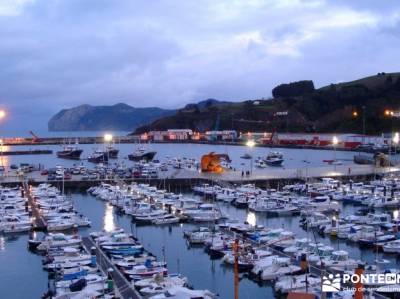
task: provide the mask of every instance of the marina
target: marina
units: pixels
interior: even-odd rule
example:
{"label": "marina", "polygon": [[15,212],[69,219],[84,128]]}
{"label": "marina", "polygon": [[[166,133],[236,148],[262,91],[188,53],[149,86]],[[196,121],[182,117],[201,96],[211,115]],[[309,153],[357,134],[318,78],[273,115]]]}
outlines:
{"label": "marina", "polygon": [[[72,161],[55,157],[41,162],[40,170],[28,170],[35,161],[23,157],[23,169],[12,169],[11,164],[17,164],[19,160],[6,160],[6,172],[2,178],[3,187],[2,198],[9,193],[7,203],[13,198],[26,198],[25,204],[19,199],[21,212],[7,212],[8,216],[18,217],[12,226],[4,226],[0,256],[14,254],[8,251],[9,242],[24,240],[25,245],[19,249],[27,254],[26,243],[36,246],[39,235],[73,231],[83,237],[78,239],[84,255],[96,254],[101,276],[88,276],[88,282],[92,279],[97,282],[87,292],[114,293],[121,298],[144,298],[171,290],[185,293],[185,285],[204,293],[205,298],[233,298],[235,252],[231,246],[238,238],[239,292],[240,298],[284,296],[291,292],[311,292],[321,294],[321,260],[324,259],[326,273],[339,273],[354,272],[360,263],[373,271],[398,267],[397,254],[399,250],[396,234],[390,232],[397,229],[400,204],[397,198],[397,166],[386,168],[352,164],[346,152],[335,154],[342,159],[344,165],[325,165],[324,159],[311,161],[307,177],[298,175],[299,170],[287,168],[283,165],[251,169],[250,161],[241,159],[240,155],[247,150],[243,147],[224,147],[226,153],[233,157],[222,174],[200,172],[199,157],[171,157],[163,154],[164,150],[158,147],[152,161],[130,161],[122,155],[128,151],[120,144],[118,158],[109,163],[94,164],[84,160]],[[127,232],[143,247],[168,265],[168,272],[185,280],[187,284],[180,285],[180,280],[173,279],[178,286],[168,283],[168,287],[136,287],[130,280],[134,272],[120,268],[122,264],[96,243],[93,238],[93,232],[104,230],[110,234],[119,230]],[[53,290],[44,275],[38,275],[38,296]],[[33,223],[27,227],[24,221],[26,206]],[[31,229],[37,237],[28,241],[25,237]],[[236,165],[248,170],[248,174],[233,170]],[[386,294],[375,292],[373,298],[385,298]],[[296,278],[297,286],[287,281],[291,275]],[[289,160],[287,164],[302,165],[302,161]],[[203,260],[201,266],[193,264],[193,258]],[[74,246],[74,241],[65,235],[65,242]],[[305,270],[302,258],[306,260],[310,274]],[[110,289],[108,281],[112,277],[114,289]],[[50,212],[56,206],[59,214]],[[305,279],[309,281],[307,286],[300,282]],[[184,145],[189,147],[188,151],[192,151],[194,145]],[[49,178],[54,170],[54,180]],[[69,282],[73,284],[83,277]],[[359,214],[358,209],[368,214]],[[88,268],[88,275],[94,272]],[[350,166],[352,174],[347,173]]]}
{"label": "marina", "polygon": [[0,0],[0,299],[400,299],[400,78],[399,43],[400,5],[399,1],[252,0],[140,1]]}

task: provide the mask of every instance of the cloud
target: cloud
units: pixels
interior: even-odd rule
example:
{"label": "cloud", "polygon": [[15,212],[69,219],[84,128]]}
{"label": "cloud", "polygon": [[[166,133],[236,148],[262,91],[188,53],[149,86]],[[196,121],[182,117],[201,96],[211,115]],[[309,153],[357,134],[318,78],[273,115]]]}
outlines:
{"label": "cloud", "polygon": [[1,0],[0,5],[0,101],[19,115],[37,108],[45,123],[50,115],[60,109],[85,103],[96,104],[109,104],[124,102],[136,106],[149,106],[176,107],[210,97],[226,100],[237,100],[269,96],[271,90],[276,84],[303,79],[313,79],[319,86],[340,80],[349,80],[382,71],[396,71],[400,69],[396,51],[399,47],[399,23],[400,9],[396,2],[357,1],[245,0],[220,0],[176,1],[164,0],[144,1],[122,0],[111,1],[103,0]]}

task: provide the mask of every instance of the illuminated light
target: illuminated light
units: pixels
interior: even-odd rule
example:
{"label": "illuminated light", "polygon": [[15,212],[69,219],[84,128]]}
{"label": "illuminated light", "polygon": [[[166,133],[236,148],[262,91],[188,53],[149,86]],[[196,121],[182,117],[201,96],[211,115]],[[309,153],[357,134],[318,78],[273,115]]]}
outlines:
{"label": "illuminated light", "polygon": [[254,140],[249,140],[246,142],[246,146],[250,147],[254,147],[256,143],[255,142]]}
{"label": "illuminated light", "polygon": [[256,216],[254,212],[249,212],[247,215],[246,221],[251,225],[254,226],[256,225]]}
{"label": "illuminated light", "polygon": [[352,113],[353,117],[357,117],[358,116],[358,112],[356,111],[355,111]]}
{"label": "illuminated light", "polygon": [[333,136],[332,141],[332,142],[335,147],[339,142],[338,138],[336,137],[338,136]]}
{"label": "illuminated light", "polygon": [[399,210],[394,210],[393,213],[393,219],[396,220],[398,219],[399,215]]}
{"label": "illuminated light", "polygon": [[399,137],[400,139],[399,134],[397,131],[394,135],[393,140],[393,142],[397,145],[399,142]]}
{"label": "illuminated light", "polygon": [[104,223],[103,227],[106,232],[109,232],[115,230],[115,224],[113,211],[113,207],[109,204],[106,205],[106,206],[104,218]]}
{"label": "illuminated light", "polygon": [[0,119],[3,119],[6,115],[6,114],[5,110],[0,110]]}
{"label": "illuminated light", "polygon": [[384,115],[387,116],[393,116],[394,115],[394,111],[392,110],[387,109],[384,111]]}
{"label": "illuminated light", "polygon": [[108,133],[107,132],[104,136],[104,141],[107,142],[111,142],[113,139],[113,135]]}

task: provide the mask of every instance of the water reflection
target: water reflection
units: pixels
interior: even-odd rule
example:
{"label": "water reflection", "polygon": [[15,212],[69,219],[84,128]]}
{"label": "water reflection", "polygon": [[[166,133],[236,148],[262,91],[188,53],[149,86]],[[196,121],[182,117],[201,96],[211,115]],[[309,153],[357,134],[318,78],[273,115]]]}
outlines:
{"label": "water reflection", "polygon": [[0,166],[9,166],[9,160],[7,156],[4,156],[0,155]]}
{"label": "water reflection", "polygon": [[256,224],[256,216],[254,212],[248,212],[246,220],[250,225],[255,226]]}
{"label": "water reflection", "polygon": [[4,236],[1,236],[0,239],[0,251],[6,250],[5,249],[5,241]]}
{"label": "water reflection", "polygon": [[394,210],[393,213],[393,219],[397,220],[399,216],[399,210]]}
{"label": "water reflection", "polygon": [[113,206],[109,204],[106,204],[105,212],[104,216],[103,229],[108,232],[115,230],[115,222],[113,210]]}

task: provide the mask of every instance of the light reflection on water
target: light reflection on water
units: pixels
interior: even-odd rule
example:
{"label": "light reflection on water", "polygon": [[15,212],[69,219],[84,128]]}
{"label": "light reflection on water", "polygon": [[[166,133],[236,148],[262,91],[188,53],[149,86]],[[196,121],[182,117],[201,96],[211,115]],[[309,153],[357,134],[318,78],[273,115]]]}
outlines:
{"label": "light reflection on water", "polygon": [[250,224],[250,225],[255,226],[257,221],[256,216],[257,215],[253,212],[251,212],[249,211],[247,215],[246,221]]}
{"label": "light reflection on water", "polygon": [[105,208],[104,213],[103,229],[108,232],[115,230],[116,227],[115,222],[113,210],[113,206],[108,203],[107,203]]}
{"label": "light reflection on water", "polygon": [[397,220],[399,216],[399,210],[394,210],[393,213],[393,219]]}
{"label": "light reflection on water", "polygon": [[5,250],[5,241],[4,236],[0,236],[0,249],[1,251]]}

